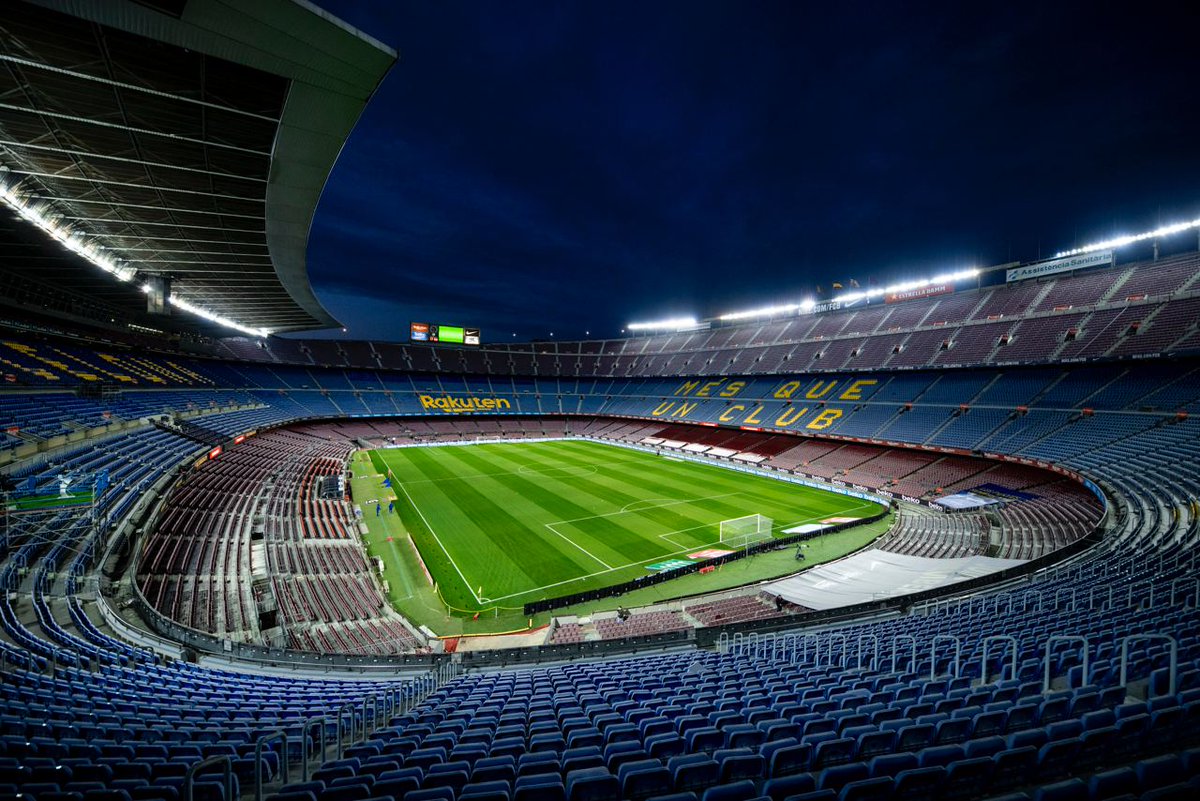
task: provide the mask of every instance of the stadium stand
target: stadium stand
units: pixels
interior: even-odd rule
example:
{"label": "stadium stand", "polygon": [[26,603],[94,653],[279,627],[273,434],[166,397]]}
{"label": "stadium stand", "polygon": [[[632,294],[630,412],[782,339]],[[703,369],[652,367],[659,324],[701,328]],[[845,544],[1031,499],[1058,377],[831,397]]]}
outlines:
{"label": "stadium stand", "polygon": [[[1200,423],[1200,253],[1000,284],[980,282],[927,297],[649,337],[444,349],[418,344],[217,335],[201,322],[156,336],[140,290],[79,269],[67,315],[49,315],[36,270],[68,258],[46,242],[34,267],[0,263],[8,293],[0,350],[0,467],[7,493],[0,549],[0,801],[224,801],[269,795],[275,801],[552,801],[941,798],[1080,799],[1192,799],[1200,788]],[[344,475],[350,454],[361,447],[580,436],[818,479],[824,487],[859,487],[898,503],[891,529],[862,553],[809,572],[819,605],[790,600],[783,581],[624,611],[551,620],[539,646],[470,650],[413,626],[387,605],[344,497],[319,497],[319,477]],[[211,39],[190,50],[119,29],[147,9],[83,19],[25,3],[6,8],[5,26],[48,105],[115,120],[133,92],[169,135],[217,130],[264,151],[231,158],[223,181],[262,175],[262,192],[238,198],[205,182],[174,186],[183,215],[260,212],[277,225],[280,192],[310,214],[329,164],[392,55],[323,16],[296,39],[275,14],[308,10],[266,1],[252,23],[283,76],[210,56]],[[252,323],[299,331],[332,323],[303,279],[302,235],[271,247],[271,265],[235,265],[254,293],[177,264],[179,287],[204,288]],[[44,139],[77,142],[81,158],[107,150],[81,128],[65,138],[50,114],[29,128],[0,113],[17,169],[42,176],[69,212],[98,179],[145,241],[158,213],[112,164],[56,162],[33,146]],[[247,103],[275,122],[198,126],[170,92],[114,84],[104,98],[80,88],[82,64],[134,76],[149,49],[161,79],[190,89],[201,72],[236,120]],[[240,56],[237,10],[224,3],[211,30],[225,59]],[[301,108],[340,109],[319,139],[290,150],[312,128],[284,98],[305,95]],[[907,584],[885,584],[856,569],[863,557],[888,570],[924,565]],[[202,162],[178,141],[157,148],[163,174]],[[291,159],[305,180],[282,186],[271,159]],[[344,96],[303,80],[311,69],[344,86]],[[155,12],[166,30],[195,37],[185,20]],[[467,415],[452,403],[489,398],[497,408]],[[224,243],[266,248],[264,232]],[[1004,562],[996,573],[971,572],[988,560]],[[956,582],[930,583],[930,564]],[[841,603],[855,580],[863,600]]]}
{"label": "stadium stand", "polygon": [[[891,792],[904,793],[924,771],[966,798],[979,793],[958,775],[990,775],[989,790],[1106,781],[1102,768],[1123,767],[1147,791],[1190,775],[1172,745],[1195,735],[1196,658],[1194,581],[1181,581],[1194,566],[1196,423],[1180,416],[1200,395],[1186,368],[1129,365],[915,375],[888,378],[869,400],[845,411],[865,435],[936,446],[951,433],[965,450],[987,450],[1072,466],[1107,482],[1125,505],[1104,557],[1060,569],[1032,586],[931,607],[920,617],[728,646],[728,653],[574,665],[517,674],[474,674],[431,694],[418,712],[389,716],[355,758],[329,761],[309,791],[324,799],[341,787],[455,788],[457,798],[488,781],[520,795],[533,775],[560,789],[657,787],[710,792],[748,782],[755,793],[805,783],[829,787],[863,771]],[[213,364],[214,389],[185,389],[169,407],[150,390],[128,389],[115,399],[4,394],[10,428],[53,437],[72,421],[112,425],[113,413],[125,422],[190,409],[205,429],[230,434],[303,416],[344,418],[254,438],[256,449],[237,449],[196,475],[212,482],[264,464],[298,465],[270,497],[309,509],[295,520],[335,542],[344,519],[313,513],[297,437],[339,461],[349,441],[442,441],[581,433],[633,442],[667,434],[705,445],[772,452],[768,464],[922,497],[990,484],[1037,497],[1001,503],[995,512],[904,514],[877,547],[909,554],[1037,559],[1088,534],[1098,513],[1073,481],[1038,474],[1034,467],[873,444],[604,418],[376,419],[377,407],[364,403],[361,422],[345,419],[363,385],[391,386],[390,409],[419,413],[420,380],[367,371],[287,373]],[[30,514],[6,540],[4,582],[11,588],[30,587],[30,601],[4,602],[5,752],[10,785],[31,795],[95,791],[88,775],[139,798],[164,797],[182,788],[187,766],[208,755],[229,754],[244,787],[253,778],[252,741],[280,725],[301,741],[298,719],[368,693],[375,684],[290,678],[254,679],[176,663],[168,666],[104,633],[78,598],[63,595],[62,561],[77,552],[69,580],[81,582],[89,566],[86,532],[64,512]],[[376,654],[419,648],[420,639],[378,605],[374,584],[330,584],[325,578],[361,568],[361,551],[307,553],[294,528],[266,550],[274,572],[293,577],[280,593],[288,647],[325,652]],[[243,480],[233,494],[184,483],[199,517],[232,537],[202,536],[166,563],[206,567],[173,612],[215,633],[253,632],[258,602],[237,579],[248,500],[253,494]],[[80,447],[75,455],[16,471],[46,485],[68,465],[108,466],[121,495],[112,501],[114,517],[136,502],[146,483],[200,445],[180,432],[141,430]],[[752,595],[593,623],[597,638],[779,620],[774,605]],[[648,417],[675,385],[630,383],[605,386],[605,394]],[[1176,636],[1174,693],[1170,693],[1170,653],[1149,641],[1131,640],[1130,681],[1120,684],[1120,644],[1150,632]],[[537,393],[558,413],[579,386],[551,391],[515,381],[505,395],[521,406]],[[1089,637],[1088,674],[1074,651],[1054,647],[1050,664],[1040,650],[1046,636],[1065,632]],[[977,686],[984,637],[1010,637],[1019,643],[986,661],[989,681]],[[189,686],[198,717],[162,718],[169,706],[155,707]],[[444,723],[475,710],[469,698],[485,699],[498,716],[460,730]],[[547,754],[542,772],[516,765],[512,779],[498,761],[527,752]],[[130,686],[145,695],[135,724],[120,710]],[[582,644],[586,638],[578,624],[564,624],[551,642]],[[92,714],[99,723],[56,722],[63,706]],[[556,716],[535,719],[541,697],[567,703]],[[1037,680],[1047,665],[1070,683],[1045,689]],[[512,734],[499,731],[509,708],[523,710]],[[929,648],[957,636],[960,659]],[[581,726],[569,725],[571,702],[587,710]],[[262,711],[243,723],[226,716],[234,709]],[[901,637],[918,638],[916,663]],[[221,786],[205,779],[196,785],[219,796]],[[45,705],[49,680],[61,704]],[[670,761],[690,755],[703,770]],[[268,456],[274,443],[289,456]]]}
{"label": "stadium stand", "polygon": [[[728,375],[914,367],[1049,362],[1053,360],[1195,352],[1197,275],[1200,259],[1195,253],[1150,262],[991,287],[960,290],[953,295],[911,300],[886,309],[846,310],[799,321],[789,319],[719,328],[714,331],[592,343],[564,342],[539,343],[537,358],[516,358],[515,352],[486,349],[442,363],[435,347],[418,344],[365,343],[346,355],[350,366],[453,373],[470,372],[520,376],[547,375],[582,377],[659,377],[710,373]],[[312,348],[309,342],[273,338],[259,342],[234,338],[220,340],[220,355],[233,358],[313,364],[301,348]],[[593,346],[598,349],[596,358],[575,357]]]}
{"label": "stadium stand", "polygon": [[[482,673],[454,681],[427,698],[420,714],[394,715],[374,731],[371,749],[359,752],[356,763],[331,761],[310,791],[320,798],[333,797],[335,776],[355,777],[336,786],[388,787],[401,780],[366,768],[385,764],[394,771],[410,770],[408,788],[456,787],[456,797],[471,797],[470,785],[499,780],[508,792],[522,792],[521,776],[544,775],[560,782],[564,793],[575,770],[592,771],[596,779],[572,778],[576,794],[589,780],[605,787],[611,776],[619,789],[651,780],[621,777],[620,765],[637,759],[606,759],[604,751],[626,741],[651,772],[666,770],[663,789],[733,787],[733,776],[768,794],[778,781],[810,775],[814,785],[833,786],[839,761],[871,774],[873,763],[909,754],[932,765],[934,749],[956,745],[963,751],[942,755],[946,772],[985,771],[1000,778],[997,787],[1037,787],[1075,776],[1089,779],[1102,765],[1093,757],[1064,761],[1059,752],[1097,753],[1088,725],[1109,731],[1123,743],[1120,761],[1135,775],[1168,747],[1171,737],[1185,736],[1197,666],[1194,639],[1181,635],[1175,660],[1176,694],[1161,695],[1169,678],[1166,652],[1151,644],[1133,648],[1132,673],[1143,678],[1120,686],[1114,649],[1129,632],[1174,631],[1194,620],[1194,587],[1175,578],[1190,562],[1196,531],[1188,501],[1197,491],[1195,479],[1185,467],[1197,454],[1194,421],[1180,415],[1200,398],[1194,383],[1185,379],[1193,370],[1129,362],[1112,367],[1063,365],[1047,368],[978,368],[973,372],[877,373],[875,392],[854,403],[831,402],[845,417],[820,437],[795,438],[789,434],[695,427],[681,422],[654,421],[654,409],[674,395],[679,382],[630,379],[593,385],[514,381],[502,388],[492,384],[489,389],[523,412],[529,403],[548,416],[437,419],[429,417],[418,401],[422,394],[476,393],[475,380],[466,375],[456,383],[426,382],[417,374],[311,367],[302,374],[229,362],[193,363],[186,360],[177,364],[214,382],[214,387],[177,390],[179,402],[163,407],[150,389],[124,389],[116,399],[54,395],[53,404],[22,402],[33,397],[16,390],[3,396],[13,428],[50,432],[63,429],[38,420],[82,419],[112,423],[95,410],[105,405],[128,410],[124,424],[183,409],[194,427],[226,436],[301,418],[336,418],[328,422],[295,423],[288,428],[250,438],[183,482],[167,506],[167,524],[148,541],[145,579],[164,611],[188,625],[232,637],[254,635],[261,599],[247,590],[255,585],[252,564],[241,558],[250,531],[246,524],[253,500],[269,504],[300,504],[301,513],[269,514],[264,555],[277,578],[270,589],[278,595],[284,647],[322,652],[374,655],[422,649],[422,638],[382,608],[374,583],[330,583],[328,578],[362,571],[361,550],[316,550],[303,544],[314,537],[332,543],[343,538],[347,518],[322,512],[307,490],[317,470],[338,471],[354,442],[395,444],[536,436],[584,435],[637,443],[648,437],[690,443],[700,447],[764,453],[768,468],[798,471],[927,500],[966,490],[1009,493],[982,511],[934,512],[908,506],[876,547],[901,553],[951,559],[968,555],[993,555],[1006,559],[1035,560],[1086,537],[1098,521],[1098,506],[1076,482],[1029,464],[980,460],[967,454],[982,451],[1072,467],[1103,480],[1124,503],[1122,516],[1103,547],[1121,555],[1116,560],[1090,558],[1076,566],[1053,570],[1032,589],[1016,588],[963,601],[934,602],[923,616],[889,623],[860,623],[831,633],[749,641],[730,639],[724,655],[695,651],[685,659],[648,657],[629,662],[582,663],[530,673],[501,674],[516,683],[494,687]],[[4,660],[14,669],[5,673],[12,691],[7,708],[27,714],[30,705],[19,692],[26,678],[43,677],[55,661],[60,675],[83,678],[92,664],[109,665],[114,647],[136,666],[152,657],[119,642],[94,623],[87,603],[53,594],[56,560],[50,551],[38,561],[19,534],[7,541],[5,582],[19,587],[15,564],[40,564],[42,597],[35,605],[42,622],[24,623],[10,600],[5,616]],[[610,615],[585,625],[574,622],[559,624],[549,641],[552,646],[582,647],[594,638],[660,634],[698,626],[715,628],[761,625],[808,614],[801,606],[778,610],[771,600],[752,594],[682,605],[680,610],[636,612],[623,622]],[[204,446],[182,429],[144,429],[78,446],[77,455],[61,461],[43,462],[39,471],[27,471],[46,484],[73,460],[114,464],[144,463],[145,481]],[[418,720],[446,720],[471,710],[467,697],[512,698],[529,716],[534,714],[535,681],[567,699],[583,700],[593,685],[590,677],[606,676],[600,707],[589,701],[584,727],[568,726],[565,713],[537,725],[531,716],[518,725],[522,752],[514,752],[498,729],[508,702],[498,703],[494,727],[484,716],[476,731],[434,725],[423,734]],[[1069,677],[1074,690],[1034,688],[1036,675],[1045,665],[1039,641],[1051,632],[1082,631],[1089,637],[1089,674],[1080,674],[1081,662],[1068,650],[1056,650],[1050,673]],[[135,773],[143,779],[122,786],[148,798],[151,788],[180,787],[180,777],[136,755],[110,758],[106,765],[122,775]],[[533,745],[558,743],[545,752],[549,772],[514,772],[513,778],[486,779],[509,774],[483,760],[503,760],[506,753],[518,757]],[[975,687],[983,637],[1015,636],[1019,645],[1016,676],[1009,670],[1010,650],[988,663],[989,681]],[[248,745],[264,726],[230,728],[224,737],[243,783],[252,779]],[[88,750],[61,734],[47,739],[39,734],[42,751],[21,751],[6,739],[6,755],[44,753],[83,754]],[[170,528],[187,511],[197,516],[186,530],[211,533],[188,538],[188,549],[166,549]],[[957,664],[936,649],[931,663],[927,646],[937,637],[958,637],[963,650]],[[642,694],[656,686],[658,680],[690,699],[677,719],[661,712],[671,708],[671,695]],[[669,766],[672,751],[714,763],[715,775]],[[767,678],[791,687],[811,687],[819,674],[833,681],[816,683],[821,697],[790,699],[789,692],[768,688]],[[1071,615],[1087,617],[1098,606],[1116,622],[1099,630],[1069,624]],[[1101,725],[1096,714],[1121,710],[1120,717],[1145,721],[1135,742],[1128,726]],[[32,515],[22,524],[32,531],[62,528],[62,513]],[[769,404],[779,380],[747,380],[752,400]],[[466,767],[453,782],[438,777],[451,775],[471,742],[490,743]],[[1163,554],[1162,576],[1128,549],[1152,547]],[[917,451],[890,444],[837,440],[844,425],[848,436],[874,437],[931,448]],[[338,699],[364,690],[336,680],[319,691]],[[571,417],[563,414],[571,397],[578,409],[581,395],[599,416]],[[612,692],[630,680],[623,671],[636,671],[635,691],[626,702]],[[894,776],[881,766],[877,779],[888,779],[890,792],[916,781]],[[724,400],[708,411],[702,403],[694,412],[696,422],[725,413]],[[60,553],[78,547],[79,528],[66,527]],[[279,473],[268,492],[253,489],[269,466]],[[1031,750],[1014,738],[987,754],[992,737],[1019,738],[1042,743]],[[617,735],[628,722],[604,724],[606,714],[635,724],[632,740]],[[1138,607],[1155,592],[1156,609],[1170,609],[1154,618]],[[388,402],[388,417],[381,417],[376,406],[361,400],[368,393]],[[593,758],[576,750],[599,748],[599,763],[592,768],[575,768]],[[602,417],[608,407],[641,416],[641,420]],[[914,664],[901,635],[923,644]],[[822,735],[821,721],[833,722],[832,735],[851,730],[850,738]],[[1120,591],[1096,575],[1125,575]],[[1031,772],[1023,775],[1011,766],[1016,759],[1028,760]],[[81,581],[90,565],[80,558],[73,581]],[[840,712],[852,710],[863,722],[842,723]],[[421,754],[437,747],[448,749],[430,763]],[[949,438],[962,445],[952,454],[939,450]],[[133,488],[122,493],[122,503],[136,503],[138,492]],[[160,598],[183,597],[180,587],[186,587],[188,603],[166,603]],[[21,774],[14,786],[44,787]],[[704,682],[700,697],[688,689],[690,680]],[[136,446],[145,455],[131,461],[125,450]],[[226,680],[227,696],[212,696],[215,704],[237,692]],[[456,730],[458,737],[442,746],[432,745]],[[661,719],[664,724],[637,729],[641,721]],[[1175,605],[1165,603],[1162,595],[1174,587]],[[1063,707],[1061,720],[1040,710]],[[1004,603],[1004,617],[984,611]],[[89,758],[64,756],[76,768]],[[665,702],[650,709],[643,702],[652,697]],[[984,630],[976,620],[980,615],[994,624]],[[137,484],[121,475],[120,486],[137,488]],[[80,787],[59,777],[57,788]],[[189,577],[173,586],[165,576]],[[305,679],[270,679],[290,685]],[[863,642],[893,643],[864,649]],[[149,769],[119,767],[128,764],[149,765]],[[238,490],[220,488],[233,479]],[[917,678],[933,669],[934,680]],[[85,381],[68,373],[63,381]],[[722,698],[739,700],[736,705],[720,703]],[[720,750],[734,749],[740,761]],[[701,714],[695,729],[686,723]],[[793,760],[789,769],[778,752]],[[833,756],[845,741],[844,756]],[[275,703],[274,715],[288,708]],[[727,715],[714,725],[710,716]],[[197,757],[180,756],[180,765]],[[1152,486],[1145,483],[1148,476],[1157,476]],[[616,711],[616,703],[634,704]],[[293,519],[300,527],[280,524]]]}

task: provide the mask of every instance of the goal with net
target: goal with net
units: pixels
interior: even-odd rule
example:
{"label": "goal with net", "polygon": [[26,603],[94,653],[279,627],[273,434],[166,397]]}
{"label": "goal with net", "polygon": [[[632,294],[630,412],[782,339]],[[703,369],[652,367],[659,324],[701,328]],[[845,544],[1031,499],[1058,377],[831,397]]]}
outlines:
{"label": "goal with net", "polygon": [[746,516],[720,521],[720,543],[737,548],[744,548],[771,538],[773,520],[760,514],[755,514]]}

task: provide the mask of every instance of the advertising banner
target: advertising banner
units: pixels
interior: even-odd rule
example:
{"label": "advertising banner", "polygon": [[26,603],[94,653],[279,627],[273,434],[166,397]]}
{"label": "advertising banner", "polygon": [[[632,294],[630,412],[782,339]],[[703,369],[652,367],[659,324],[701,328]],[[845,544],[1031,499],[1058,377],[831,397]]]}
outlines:
{"label": "advertising banner", "polygon": [[1087,268],[1106,266],[1111,266],[1113,262],[1113,254],[1111,250],[1106,250],[1090,253],[1038,262],[1017,267],[1006,271],[1006,282],[1011,282]]}

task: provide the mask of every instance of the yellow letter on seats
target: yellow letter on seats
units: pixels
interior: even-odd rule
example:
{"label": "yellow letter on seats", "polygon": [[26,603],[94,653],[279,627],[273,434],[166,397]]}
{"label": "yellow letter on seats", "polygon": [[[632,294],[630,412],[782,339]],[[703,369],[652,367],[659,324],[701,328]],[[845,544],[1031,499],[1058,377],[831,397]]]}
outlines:
{"label": "yellow letter on seats", "polygon": [[800,387],[800,382],[796,381],[789,381],[781,386],[774,392],[773,397],[777,399],[790,399]]}
{"label": "yellow letter on seats", "polygon": [[838,382],[837,380],[831,380],[827,383],[823,381],[818,380],[806,393],[805,397],[809,399],[818,399],[824,396],[830,392]]}
{"label": "yellow letter on seats", "polygon": [[862,400],[862,388],[879,383],[874,379],[861,379],[855,381],[839,396],[839,400],[848,401],[853,401]]}
{"label": "yellow letter on seats", "polygon": [[806,426],[807,429],[816,430],[823,430],[828,428],[838,419],[844,414],[841,409],[828,408],[823,410],[811,421]]}

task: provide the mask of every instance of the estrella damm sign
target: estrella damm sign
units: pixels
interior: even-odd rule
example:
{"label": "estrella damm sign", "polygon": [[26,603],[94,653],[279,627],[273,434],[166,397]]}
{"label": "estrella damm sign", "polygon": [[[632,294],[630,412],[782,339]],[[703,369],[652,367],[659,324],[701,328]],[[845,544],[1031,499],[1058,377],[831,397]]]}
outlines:
{"label": "estrella damm sign", "polygon": [[879,382],[875,379],[825,377],[813,379],[788,379],[777,385],[769,395],[753,400],[739,399],[749,382],[738,379],[689,380],[682,383],[672,395],[682,400],[665,399],[651,412],[651,416],[676,420],[705,418],[722,424],[777,429],[805,429],[819,431],[830,429],[844,414],[844,410],[828,403],[853,403],[866,400]]}
{"label": "estrella damm sign", "polygon": [[419,401],[424,409],[434,409],[449,413],[464,414],[504,410],[511,409],[511,402],[503,398],[457,397],[448,395],[437,397],[426,395],[419,395]]}

